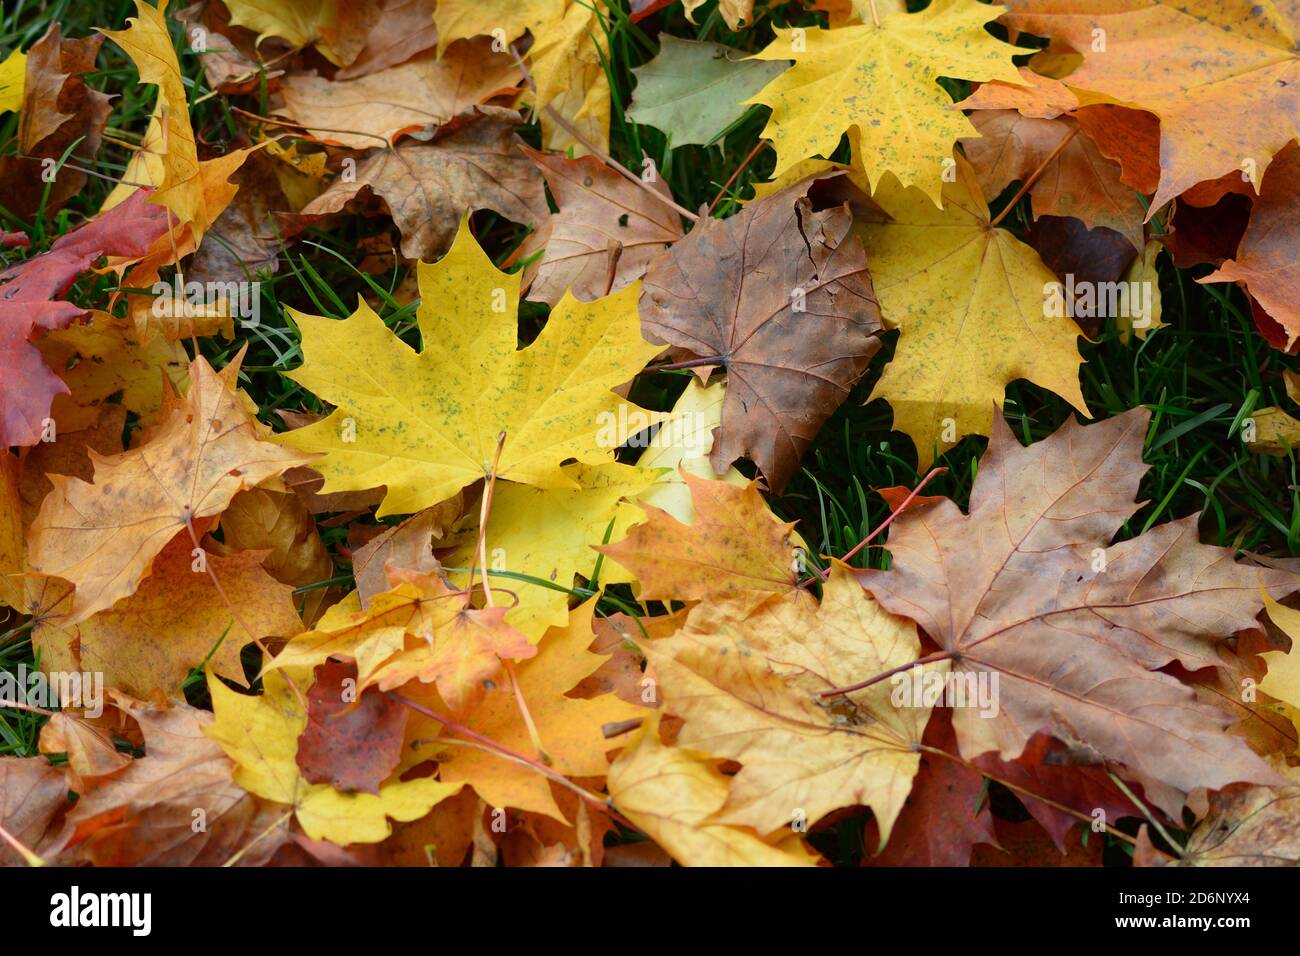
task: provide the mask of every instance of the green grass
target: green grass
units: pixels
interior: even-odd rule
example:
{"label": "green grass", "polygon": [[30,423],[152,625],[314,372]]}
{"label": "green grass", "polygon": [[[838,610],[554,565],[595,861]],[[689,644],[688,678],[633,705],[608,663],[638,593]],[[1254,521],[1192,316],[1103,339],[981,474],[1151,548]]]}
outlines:
{"label": "green grass", "polygon": [[[1154,523],[1200,512],[1203,541],[1276,556],[1300,555],[1300,500],[1295,459],[1252,455],[1238,435],[1251,410],[1286,402],[1280,373],[1299,364],[1269,347],[1254,328],[1245,296],[1233,286],[1196,284],[1209,268],[1176,271],[1163,258],[1160,275],[1164,326],[1142,342],[1122,342],[1112,325],[1084,346],[1083,391],[1090,409],[1101,418],[1144,404],[1153,411],[1142,497],[1148,502],[1128,523],[1120,537],[1137,535]],[[320,402],[281,374],[301,362],[297,330],[285,311],[291,308],[342,318],[363,293],[400,337],[416,346],[415,303],[400,305],[392,296],[406,275],[400,264],[382,275],[364,275],[353,265],[360,242],[390,228],[384,220],[349,217],[328,231],[316,230],[284,249],[276,275],[261,275],[262,325],[227,342],[217,337],[199,342],[199,350],[219,368],[247,345],[241,384],[259,405],[263,421],[282,429],[276,410],[320,410]],[[803,535],[818,553],[842,556],[877,526],[890,511],[874,488],[915,485],[921,478],[911,440],[891,430],[891,413],[884,401],[865,402],[895,346],[892,332],[868,373],[821,431],[787,490],[771,504],[784,517],[799,520]],[[651,157],[681,205],[692,210],[712,202],[758,142],[766,111],[754,107],[714,144],[668,150],[662,132],[630,123],[623,114],[631,98],[631,69],[654,56],[657,33],[718,41],[751,51],[766,45],[774,27],[825,22],[794,3],[759,9],[755,24],[740,34],[730,33],[710,2],[691,25],[677,4],[635,25],[619,10],[607,22],[608,73],[613,93],[610,153],[628,168],[640,169],[644,157]],[[64,36],[85,37],[96,25],[120,30],[134,10],[129,0],[22,0],[6,4],[0,24],[0,55],[35,42],[53,20],[62,24]],[[117,95],[109,129],[119,139],[138,140],[147,124],[155,93],[137,82],[134,68],[119,48],[106,41],[90,85]],[[1006,414],[1022,441],[1042,439],[1075,413],[1062,399],[1022,380],[1007,389]],[[113,183],[93,178],[69,207],[48,221],[22,222],[0,209],[3,224],[33,233],[36,251],[98,210]],[[192,112],[199,141],[212,150],[232,145],[237,126],[230,103],[255,112],[264,108],[259,96],[207,97]],[[967,437],[937,462],[948,470],[926,488],[965,505],[985,439]],[[525,235],[525,229],[480,212],[473,219],[476,234],[497,263],[506,261]],[[0,710],[0,754],[31,755],[40,721],[20,712]],[[728,215],[775,166],[770,149],[762,149],[721,196],[715,214]],[[633,397],[651,407],[668,408],[690,376],[686,371],[642,375]],[[0,668],[33,663],[26,629],[9,630],[0,618]],[[850,859],[860,843],[861,819],[855,816],[818,842],[838,859]],[[208,93],[197,59],[175,30],[180,63],[193,101]],[[130,151],[106,141],[95,170],[109,177],[122,175]],[[338,582],[346,583],[350,564],[338,549],[346,543],[346,528],[322,528],[324,540],[337,556]],[[521,340],[530,339],[545,321],[545,307],[525,302],[520,309]],[[100,304],[110,282],[87,278],[73,292],[83,304]],[[630,609],[629,593],[614,588],[600,607],[604,613]],[[16,116],[0,119],[0,151],[13,153]],[[874,543],[854,560],[858,565],[885,566],[887,551]],[[1005,220],[1012,231],[1022,231],[1028,206]],[[536,126],[520,130],[527,142],[539,144]]]}

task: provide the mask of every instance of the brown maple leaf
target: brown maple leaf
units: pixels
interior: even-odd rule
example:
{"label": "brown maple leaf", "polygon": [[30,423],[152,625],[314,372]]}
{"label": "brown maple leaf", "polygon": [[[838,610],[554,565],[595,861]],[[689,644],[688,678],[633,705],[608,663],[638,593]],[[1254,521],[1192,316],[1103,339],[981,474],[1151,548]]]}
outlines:
{"label": "brown maple leaf", "polygon": [[[592,156],[574,159],[525,149],[528,156],[542,169],[560,211],[546,219],[524,244],[523,256],[545,246],[544,256],[524,272],[529,298],[555,305],[568,288],[582,301],[591,301],[621,289],[644,274],[652,261],[683,235],[679,215],[665,204]],[[671,200],[671,195],[663,179],[657,176],[653,188]]]}
{"label": "brown maple leaf", "polygon": [[365,208],[373,197],[391,216],[402,234],[401,249],[405,256],[432,261],[446,251],[456,233],[459,222],[468,210],[488,208],[515,222],[528,223],[542,220],[548,213],[541,176],[520,150],[521,142],[514,132],[519,115],[505,109],[478,107],[463,126],[450,128],[430,143],[406,142],[390,150],[379,150],[358,165],[354,179],[338,180],[286,222],[295,228],[347,208]]}
{"label": "brown maple leaf", "polygon": [[[49,217],[83,189],[88,177],[79,167],[92,166],[111,110],[111,96],[87,86],[81,75],[94,71],[102,36],[64,40],[57,19],[27,53],[23,102],[19,117],[17,155],[0,158],[0,204],[13,216],[32,221],[39,211]],[[48,160],[61,161],[58,175],[42,188]]]}
{"label": "brown maple leaf", "polygon": [[908,510],[895,523],[889,537],[891,570],[859,572],[863,584],[888,610],[915,619],[950,659],[954,676],[997,684],[998,714],[984,718],[976,708],[956,708],[954,722],[962,756],[969,760],[994,750],[1006,761],[1020,756],[1034,733],[1060,729],[1145,785],[1152,801],[1173,815],[1181,809],[1181,795],[1199,787],[1218,788],[1237,781],[1276,782],[1276,776],[1240,739],[1224,733],[1233,718],[1197,702],[1191,688],[1157,669],[1176,661],[1189,668],[1218,665],[1214,642],[1252,625],[1262,605],[1261,585],[1279,596],[1297,588],[1296,574],[1235,563],[1233,550],[1199,544],[1195,516],[1166,523],[1134,538],[1106,546],[1139,505],[1132,503],[1146,466],[1140,460],[1150,412],[1139,408],[1087,428],[1070,421],[1048,439],[1022,448],[999,415],[971,493],[968,516],[949,501]]}
{"label": "brown maple leaf", "polygon": [[1300,241],[1300,146],[1294,141],[1275,156],[1264,175],[1259,197],[1255,202],[1246,231],[1233,258],[1223,263],[1217,271],[1199,280],[1203,283],[1235,280],[1245,287],[1267,314],[1284,330],[1286,351],[1291,351],[1300,335],[1300,261],[1296,251]]}
{"label": "brown maple leaf", "polygon": [[806,182],[749,203],[740,213],[726,220],[705,220],[649,267],[644,283],[639,310],[647,337],[669,343],[681,352],[700,359],[713,357],[728,373],[727,395],[710,459],[719,475],[737,458],[750,457],[778,493],[793,474],[798,461],[827,417],[842,403],[878,348],[882,324],[860,239],[851,234],[852,216],[847,205],[817,211],[808,195],[811,184]]}
{"label": "brown maple leaf", "polygon": [[[64,768],[52,766],[44,757],[10,757],[0,757],[0,827],[27,850],[40,855],[52,836],[50,831],[58,816],[68,805],[68,791]],[[15,866],[25,862],[24,857],[5,840],[0,845],[0,866]]]}
{"label": "brown maple leaf", "polygon": [[1013,181],[1026,181],[1042,169],[1029,191],[1034,216],[1051,215],[1078,218],[1091,228],[1102,226],[1123,234],[1137,251],[1143,247],[1143,225],[1146,209],[1137,193],[1121,180],[1121,165],[1104,156],[1078,123],[1068,115],[1050,119],[1025,116],[1014,110],[975,110],[969,118],[981,136],[960,140],[986,198],[994,199]]}
{"label": "brown maple leaf", "polygon": [[335,73],[335,79],[344,80],[368,75],[403,62],[437,44],[437,33],[433,18],[434,0],[384,0],[378,18],[366,36],[365,45],[349,66]]}
{"label": "brown maple leaf", "polygon": [[511,55],[493,52],[491,37],[477,37],[454,43],[440,58],[426,52],[403,63],[356,79],[331,81],[314,73],[294,74],[284,79],[281,90],[285,105],[281,112],[317,138],[355,149],[369,149],[395,142],[403,135],[446,124],[477,105],[514,91],[520,75],[517,62]]}
{"label": "brown maple leaf", "polygon": [[1182,865],[1201,866],[1300,866],[1300,786],[1296,786],[1292,772],[1293,785],[1278,787],[1250,786],[1233,786],[1211,797],[1211,813],[1192,832],[1186,844]]}
{"label": "brown maple leaf", "polygon": [[69,815],[62,861],[86,860],[96,865],[219,866],[242,851],[242,865],[258,865],[270,858],[288,835],[282,809],[260,801],[232,781],[232,764],[220,748],[202,732],[214,720],[211,714],[178,702],[162,709],[117,695],[114,702],[138,722],[143,732],[146,752],[111,780],[82,797]]}

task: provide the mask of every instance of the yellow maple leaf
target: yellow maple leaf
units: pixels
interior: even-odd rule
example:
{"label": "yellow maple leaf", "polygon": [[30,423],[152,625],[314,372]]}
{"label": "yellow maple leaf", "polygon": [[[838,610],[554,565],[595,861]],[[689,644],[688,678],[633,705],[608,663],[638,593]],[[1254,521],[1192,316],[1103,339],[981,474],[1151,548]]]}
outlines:
{"label": "yellow maple leaf", "polygon": [[350,318],[340,321],[291,312],[301,329],[304,364],[289,377],[338,407],[328,418],[275,439],[298,448],[326,453],[314,466],[325,478],[324,493],[388,487],[378,514],[412,513],[450,497],[491,471],[501,433],[505,434],[496,477],[544,488],[575,488],[578,484],[559,466],[569,458],[588,465],[613,461],[613,452],[628,436],[632,421],[654,422],[663,416],[630,406],[619,415],[620,398],[610,389],[631,379],[661,348],[642,339],[636,308],[640,283],[588,304],[567,295],[556,306],[536,341],[519,351],[514,313],[520,277],[501,273],[492,264],[463,223],[450,250],[436,265],[418,265],[422,302],[417,314],[423,349],[417,353],[393,335],[376,313],[362,302]]}
{"label": "yellow maple leaf", "polygon": [[861,804],[873,807],[883,846],[911,788],[920,760],[919,746],[930,711],[929,705],[894,706],[892,684],[881,682],[843,696],[822,698],[818,694],[916,661],[920,645],[914,623],[885,612],[862,588],[845,565],[834,565],[820,607],[807,600],[770,597],[758,607],[746,595],[706,602],[693,609],[682,628],[669,638],[645,642],[644,651],[655,672],[666,710],[686,719],[678,742],[716,757],[739,760],[744,766],[732,781],[727,801],[711,819],[750,827],[767,836],[795,821],[810,825],[834,809]]}
{"label": "yellow maple leaf", "polygon": [[[526,31],[531,31],[536,42],[565,15],[566,0],[442,0],[435,6],[434,21],[437,30],[439,55],[455,40],[479,35],[491,36],[501,44],[508,44],[518,39]],[[507,49],[502,55],[511,55]]]}
{"label": "yellow maple leaf", "polygon": [[294,637],[268,666],[267,670],[314,667],[335,656],[350,658],[357,663],[359,691],[373,684],[385,691],[414,680],[436,684],[439,694],[456,715],[480,699],[485,682],[499,679],[503,658],[520,659],[533,656],[537,652],[525,636],[504,622],[506,607],[473,608],[467,593],[450,588],[437,573],[392,568],[388,576],[393,589],[375,596],[363,611],[356,596],[332,607],[312,630]]}
{"label": "yellow maple leaf", "polygon": [[542,129],[544,149],[566,152],[572,149],[574,155],[584,155],[589,151],[544,110],[548,106],[558,113],[588,141],[601,149],[608,148],[610,115],[610,89],[603,61],[609,58],[601,46],[606,33],[596,6],[576,2],[571,4],[560,22],[543,31],[529,55],[536,89],[537,108]]}
{"label": "yellow maple leaf", "polygon": [[[620,540],[633,523],[643,520],[640,510],[625,503],[650,487],[656,478],[654,472],[616,463],[593,467],[569,466],[566,470],[580,486],[575,489],[542,489],[513,484],[501,484],[495,490],[485,538],[490,572],[506,571],[550,581],[567,590],[577,573],[590,579],[599,556],[592,546],[606,542]],[[563,625],[568,617],[569,592],[513,577],[493,577],[491,586],[511,593],[497,596],[509,609],[504,620],[536,642],[548,627]],[[477,523],[455,538],[456,549],[441,561],[447,568],[468,568],[477,564]],[[606,583],[626,583],[630,578],[618,574],[621,569],[606,561],[600,578]],[[451,572],[451,581],[463,585],[469,580],[467,572]]]}
{"label": "yellow maple leaf", "polygon": [[303,47],[320,38],[322,28],[333,22],[338,13],[336,0],[242,0],[230,0],[225,4],[230,14],[231,26],[242,26],[258,34],[258,43],[268,35],[283,38],[295,47]]}
{"label": "yellow maple leaf", "polygon": [[[226,208],[239,190],[239,186],[229,181],[251,153],[251,148],[231,152],[214,159],[200,162],[195,188],[201,196],[201,209],[199,218],[181,224],[179,232],[172,230],[156,239],[142,259],[125,263],[112,257],[107,257],[107,267],[120,271],[129,266],[121,285],[143,289],[152,289],[158,284],[161,268],[176,263],[197,250],[206,232]],[[233,309],[229,291],[215,301],[206,301],[198,308],[180,308],[185,296],[175,296],[167,309],[154,308],[159,300],[152,294],[128,295],[128,313],[136,328],[137,339],[148,343],[161,336],[169,340],[210,335],[222,330],[228,338],[233,334]]]}
{"label": "yellow maple leaf", "polygon": [[215,720],[202,730],[234,761],[233,780],[247,791],[291,808],[308,838],[328,840],[339,845],[380,842],[392,832],[387,818],[407,822],[424,816],[439,802],[460,790],[462,785],[426,776],[405,781],[399,779],[401,769],[379,786],[379,793],[342,793],[330,785],[311,783],[302,777],[297,762],[298,739],[307,725],[307,714],[289,682],[293,678],[301,686],[310,679],[306,671],[286,676],[274,671],[263,676],[263,694],[252,697],[235,692],[209,671],[208,682]]}
{"label": "yellow maple leaf", "polygon": [[683,866],[815,866],[818,858],[805,849],[797,838],[774,844],[761,839],[752,829],[712,821],[712,817],[727,801],[728,780],[705,754],[685,748],[665,746],[659,738],[660,714],[647,717],[631,742],[608,771],[608,791],[618,809]]}
{"label": "yellow maple leaf", "polygon": [[336,656],[353,660],[357,666],[359,687],[363,689],[371,683],[378,667],[405,648],[407,629],[418,630],[429,614],[422,589],[410,582],[399,582],[393,589],[374,596],[366,608],[361,607],[358,592],[353,592],[327,610],[313,628],[293,637],[266,667],[267,671],[288,668],[309,669]]}
{"label": "yellow maple leaf", "polygon": [[268,36],[281,37],[297,48],[313,42],[320,53],[337,66],[350,65],[364,47],[370,30],[379,16],[378,4],[373,0],[230,0],[225,5],[229,11],[231,24],[245,27],[258,33],[257,43]]}
{"label": "yellow maple leaf", "polygon": [[[665,469],[656,482],[638,496],[637,501],[661,509],[683,524],[693,524],[696,514],[689,487],[682,473],[686,472],[708,481],[720,478],[713,471],[709,458],[713,443],[713,431],[720,426],[726,391],[726,384],[722,381],[706,387],[693,377],[656,434],[648,439],[648,446],[636,463],[642,469]],[[720,479],[736,487],[745,487],[750,482],[732,465]]]}
{"label": "yellow maple leaf", "polygon": [[130,18],[128,29],[121,31],[101,31],[125,50],[137,67],[140,82],[158,85],[158,101],[142,146],[128,166],[124,180],[104,202],[101,213],[122,201],[136,188],[128,183],[146,182],[158,188],[153,201],[165,206],[177,216],[181,224],[194,224],[196,244],[207,225],[215,220],[221,210],[209,211],[199,171],[199,160],[180,68],[165,19],[167,0],[160,0],[157,9],[141,0],[136,0],[137,18]]}
{"label": "yellow maple leaf", "polygon": [[162,405],[164,376],[177,389],[186,386],[188,359],[181,344],[158,337],[146,342],[139,341],[131,324],[106,312],[94,310],[87,324],[77,324],[48,333],[35,343],[46,363],[69,386],[69,393],[56,396],[50,413],[61,431],[69,432],[91,427],[97,419],[103,402],[120,393],[117,403],[138,414],[143,424],[153,424]]}
{"label": "yellow maple leaf", "polygon": [[1260,654],[1268,666],[1268,672],[1259,685],[1259,689],[1282,702],[1285,714],[1300,732],[1300,651],[1296,650],[1300,642],[1300,611],[1281,605],[1264,590],[1263,599],[1269,618],[1293,640],[1290,652],[1270,651]]}
{"label": "yellow maple leaf", "polygon": [[913,437],[922,469],[966,434],[988,434],[995,407],[1001,405],[1007,383],[1023,377],[1056,393],[1085,415],[1089,414],[1079,386],[1078,326],[1048,306],[1059,283],[1034,250],[1003,229],[990,228],[989,212],[968,163],[959,157],[955,182],[944,184],[945,207],[938,210],[920,189],[904,190],[893,176],[885,178],[873,198],[891,219],[866,221],[858,227],[871,264],[873,284],[886,322],[903,330],[895,354],[870,397],[887,399],[894,411],[894,427]]}
{"label": "yellow maple leaf", "polygon": [[19,111],[22,105],[25,82],[26,57],[20,49],[14,49],[0,64],[0,112]]}
{"label": "yellow maple leaf", "polygon": [[940,75],[980,81],[999,79],[1015,84],[1020,80],[1010,56],[1025,51],[992,37],[984,28],[1002,9],[971,0],[937,0],[919,14],[895,13],[879,20],[830,30],[776,29],[776,40],[754,57],[767,60],[794,60],[795,64],[746,102],[772,107],[772,114],[762,136],[772,140],[777,154],[776,176],[814,154],[830,156],[847,130],[874,188],[886,171],[893,172],[906,185],[915,185],[939,205],[944,171],[957,138],[979,135],[937,81]]}

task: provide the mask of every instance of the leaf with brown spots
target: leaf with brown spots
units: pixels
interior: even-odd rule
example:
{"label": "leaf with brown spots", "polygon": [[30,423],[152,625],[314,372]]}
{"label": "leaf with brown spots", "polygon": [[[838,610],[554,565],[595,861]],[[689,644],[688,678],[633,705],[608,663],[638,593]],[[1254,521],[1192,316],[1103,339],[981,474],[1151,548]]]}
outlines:
{"label": "leaf with brown spots", "polygon": [[914,706],[897,706],[892,687],[882,682],[835,698],[821,693],[849,684],[859,674],[871,675],[909,666],[917,660],[920,644],[914,624],[887,612],[859,588],[847,566],[835,565],[819,606],[811,597],[745,595],[705,602],[692,609],[686,623],[672,637],[646,642],[643,649],[657,677],[665,711],[685,719],[677,744],[715,757],[738,761],[743,767],[730,784],[727,800],[711,817],[716,822],[752,828],[765,836],[791,824],[810,826],[835,809],[863,805],[873,808],[882,842],[887,842],[917,773],[923,731],[932,708],[918,700]]}
{"label": "leaf with brown spots", "polygon": [[1135,857],[1135,865],[1165,865],[1207,867],[1294,867],[1300,864],[1300,789],[1294,767],[1287,771],[1293,782],[1287,786],[1232,786],[1212,796],[1209,815],[1199,823],[1188,839],[1181,859],[1157,863],[1148,856],[1141,862]]}
{"label": "leaf with brown spots", "polygon": [[375,691],[363,692],[358,689],[356,664],[326,663],[315,668],[315,680],[307,695],[307,723],[299,738],[296,759],[304,778],[311,783],[326,783],[343,792],[365,792],[378,795],[380,783],[394,771],[401,760],[403,740],[409,709],[389,697]]}
{"label": "leaf with brown spots", "polygon": [[893,172],[905,187],[916,186],[936,205],[942,204],[940,191],[956,140],[971,133],[971,127],[939,82],[941,76],[977,81],[1000,80],[1016,85],[1021,79],[1010,57],[1025,51],[995,38],[984,28],[999,9],[971,0],[937,0],[918,13],[887,11],[858,24],[831,29],[776,29],[776,39],[755,57],[766,60],[793,60],[795,64],[746,102],[770,106],[773,112],[763,133],[777,150],[776,176],[813,155],[831,156],[845,131],[860,151],[861,163],[874,189],[886,172]]}
{"label": "leaf with brown spots", "polygon": [[990,213],[970,164],[959,156],[953,182],[944,184],[945,206],[939,210],[921,190],[904,188],[892,177],[886,177],[873,197],[885,212],[857,218],[885,322],[901,330],[894,356],[870,396],[886,399],[894,410],[894,428],[913,437],[922,470],[966,434],[986,434],[1011,382],[1024,378],[1054,392],[1086,415],[1088,410],[1079,383],[1078,327],[1062,310],[1045,309],[1045,295],[1055,278],[1034,251],[1005,229],[993,228]]}

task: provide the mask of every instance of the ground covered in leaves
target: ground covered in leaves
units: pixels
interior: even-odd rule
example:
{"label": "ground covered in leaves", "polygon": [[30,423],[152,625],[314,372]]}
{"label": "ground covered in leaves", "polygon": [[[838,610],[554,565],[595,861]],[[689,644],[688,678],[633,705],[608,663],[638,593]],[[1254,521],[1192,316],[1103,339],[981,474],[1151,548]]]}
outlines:
{"label": "ground covered in leaves", "polygon": [[1051,0],[809,0],[277,0],[18,2],[0,18],[0,853],[8,865],[1208,865],[1300,863],[1300,651],[1300,490],[1296,477],[1300,271],[1300,7],[1284,3]]}

